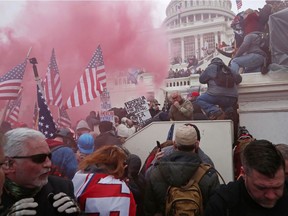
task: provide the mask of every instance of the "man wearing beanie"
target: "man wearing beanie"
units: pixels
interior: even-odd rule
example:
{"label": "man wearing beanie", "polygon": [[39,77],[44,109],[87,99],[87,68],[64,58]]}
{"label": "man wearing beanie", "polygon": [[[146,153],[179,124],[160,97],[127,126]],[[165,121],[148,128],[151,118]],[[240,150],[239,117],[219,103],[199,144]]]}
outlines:
{"label": "man wearing beanie", "polygon": [[[165,205],[166,193],[169,186],[177,186],[177,187],[186,185],[193,176],[202,162],[199,156],[196,152],[199,147],[198,135],[196,129],[190,124],[185,124],[176,129],[174,144],[175,151],[168,155],[162,158],[154,165],[154,169],[151,170],[147,183],[144,205],[145,215],[151,215],[160,214],[165,215]],[[211,168],[205,174],[200,181],[199,184],[203,199],[203,204],[204,208],[208,199],[219,185],[218,177],[215,169]]]}

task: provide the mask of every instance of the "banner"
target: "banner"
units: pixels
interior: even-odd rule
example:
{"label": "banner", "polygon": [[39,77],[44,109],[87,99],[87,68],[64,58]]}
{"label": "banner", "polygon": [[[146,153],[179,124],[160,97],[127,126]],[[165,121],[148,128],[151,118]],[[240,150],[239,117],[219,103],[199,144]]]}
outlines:
{"label": "banner", "polygon": [[101,111],[100,114],[100,119],[101,123],[103,121],[109,121],[113,123],[114,125],[114,111]]}
{"label": "banner", "polygon": [[100,97],[101,105],[101,110],[104,111],[111,109],[111,106],[110,95],[107,89],[107,88],[101,93]]}
{"label": "banner", "polygon": [[124,103],[127,113],[131,116],[130,119],[137,122],[139,125],[143,125],[151,119],[151,115],[150,115],[148,102],[144,96],[143,96],[141,97],[140,97],[130,101]]}

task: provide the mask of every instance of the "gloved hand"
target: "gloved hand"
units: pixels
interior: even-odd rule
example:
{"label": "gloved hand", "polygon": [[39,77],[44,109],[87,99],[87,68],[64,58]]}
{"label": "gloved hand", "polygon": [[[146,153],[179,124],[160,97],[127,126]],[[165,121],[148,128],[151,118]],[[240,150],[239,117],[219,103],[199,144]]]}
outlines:
{"label": "gloved hand", "polygon": [[8,211],[7,216],[14,216],[31,215],[36,215],[37,213],[35,209],[38,205],[38,203],[34,202],[34,198],[24,198],[26,199],[22,199],[14,204]]}
{"label": "gloved hand", "polygon": [[66,194],[62,192],[61,192],[57,194],[56,195],[52,194],[49,195],[49,199],[55,209],[60,213],[64,213],[65,212],[67,214],[79,215],[80,211],[80,208],[79,208],[77,203],[70,197]]}

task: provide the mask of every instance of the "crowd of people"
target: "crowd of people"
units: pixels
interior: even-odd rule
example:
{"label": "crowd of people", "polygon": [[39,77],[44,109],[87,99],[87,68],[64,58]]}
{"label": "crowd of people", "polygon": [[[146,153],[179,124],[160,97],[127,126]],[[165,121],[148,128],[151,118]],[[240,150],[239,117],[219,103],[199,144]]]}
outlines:
{"label": "crowd of people", "polygon": [[245,141],[243,145],[238,144],[237,156],[239,160],[235,163],[235,180],[227,184],[219,179],[219,175],[212,159],[201,148],[201,136],[197,125],[189,123],[193,120],[215,120],[229,118],[229,114],[237,102],[237,85],[241,80],[241,75],[237,73],[233,74],[237,78],[229,91],[232,95],[224,95],[220,97],[214,93],[229,92],[224,87],[218,86],[213,78],[218,66],[224,64],[221,59],[213,58],[211,63],[200,76],[200,82],[210,82],[207,92],[201,95],[195,91],[191,93],[185,99],[180,92],[172,92],[166,99],[166,103],[160,111],[160,103],[155,99],[149,100],[149,109],[152,119],[159,121],[188,121],[176,129],[174,139],[168,140],[152,150],[144,163],[137,154],[129,152],[124,146],[125,141],[137,131],[138,125],[130,119],[128,115],[115,116],[114,123],[100,120],[95,111],[91,111],[87,117],[77,122],[74,130],[70,128],[59,128],[52,139],[47,139],[41,132],[24,126],[13,129],[9,127],[1,133],[0,158],[0,215],[74,215],[87,215],[91,214],[108,215],[112,212],[122,215],[152,216],[168,215],[167,204],[168,191],[172,187],[179,187],[185,185],[199,173],[203,166],[208,167],[197,181],[201,195],[201,209],[202,215],[212,216],[229,214],[237,216],[248,215],[253,211],[253,215],[286,215],[286,204],[288,197],[287,189],[288,169],[288,144],[273,144],[267,140],[252,139],[248,132],[242,133],[238,140]]}
{"label": "crowd of people", "polygon": [[200,60],[202,60],[200,63],[194,54],[193,56],[187,59],[187,66],[184,70],[184,68],[180,69],[175,69],[174,71],[171,67],[170,70],[168,72],[168,77],[166,78],[173,78],[188,77],[192,74],[200,74],[202,73],[202,69],[199,67],[202,63],[203,65],[203,58]]}
{"label": "crowd of people", "polygon": [[[112,212],[119,215],[167,215],[167,190],[171,187],[178,187],[185,185],[204,166],[208,167],[199,180],[199,188],[202,197],[203,215],[211,216],[228,215],[238,216],[253,215],[272,215],[283,216],[287,214],[288,208],[286,204],[288,200],[288,168],[288,144],[273,144],[267,140],[252,139],[241,151],[241,171],[235,180],[228,183],[222,182],[212,160],[201,148],[201,134],[196,124],[184,123],[176,129],[174,139],[161,144],[143,165],[137,154],[132,154],[123,145],[111,140],[99,147],[91,132],[82,133],[78,138],[68,133],[67,128],[60,129],[53,141],[49,140],[39,131],[25,127],[12,129],[1,135],[0,140],[0,215],[37,215],[41,216],[64,215],[108,215]],[[68,165],[72,165],[76,162],[76,169],[69,169]],[[54,167],[59,167],[59,171],[67,171],[62,173],[55,172]],[[62,151],[61,156],[57,153],[57,148]],[[62,146],[50,145],[54,142]],[[61,139],[57,139],[60,135]]]}
{"label": "crowd of people", "polygon": [[[167,208],[168,198],[174,197],[167,192],[172,188],[183,187],[197,177],[198,190],[201,195],[199,211],[208,216],[217,215],[249,215],[252,211],[254,215],[286,215],[288,210],[285,204],[288,199],[287,187],[288,159],[288,144],[273,144],[267,140],[250,139],[253,136],[241,134],[239,140],[243,141],[235,153],[235,180],[228,183],[219,180],[219,174],[212,159],[201,148],[201,136],[197,125],[191,123],[191,120],[209,120],[232,119],[235,126],[235,119],[231,117],[236,110],[237,102],[237,86],[242,80],[241,75],[230,69],[220,58],[213,58],[210,64],[199,77],[199,82],[209,84],[206,92],[201,94],[196,91],[189,93],[186,98],[179,92],[173,92],[166,98],[161,110],[161,104],[155,99],[148,100],[151,121],[188,121],[175,129],[175,136],[153,149],[147,158],[143,163],[138,155],[130,152],[122,144],[139,129],[139,125],[122,112],[115,113],[114,122],[101,120],[95,111],[91,111],[87,117],[78,121],[74,129],[68,128],[59,128],[52,139],[47,139],[41,132],[29,128],[25,125],[17,128],[5,127],[0,135],[0,192],[1,198],[0,215],[44,215],[108,215],[112,212],[121,215],[154,216],[173,215],[180,209]],[[218,74],[219,70],[229,71],[232,78],[232,84],[225,78],[223,83]]]}
{"label": "crowd of people", "polygon": [[[172,206],[167,207],[168,190],[172,187],[183,187],[191,183],[203,167],[206,167],[201,178],[197,178],[197,186],[201,195],[199,211],[205,216],[244,216],[253,215],[286,216],[288,212],[288,156],[288,144],[274,144],[267,140],[253,138],[248,134],[238,136],[242,147],[237,150],[238,158],[236,179],[226,184],[220,181],[218,172],[212,159],[201,148],[201,135],[197,125],[191,123],[191,120],[210,120],[233,119],[235,129],[238,125],[236,117],[238,93],[237,86],[243,80],[238,69],[242,67],[260,67],[263,63],[262,59],[257,65],[246,65],[241,63],[247,53],[243,47],[248,45],[248,41],[254,41],[255,37],[247,29],[243,42],[234,56],[229,67],[220,58],[213,58],[208,66],[199,77],[200,83],[208,84],[207,92],[200,94],[195,91],[189,94],[185,99],[180,92],[173,92],[166,97],[162,110],[159,102],[155,99],[149,100],[149,111],[152,121],[188,121],[175,129],[175,139],[168,140],[152,150],[146,160],[142,162],[136,152],[132,153],[122,145],[139,129],[139,125],[125,114],[115,114],[114,122],[100,120],[95,111],[91,111],[87,117],[78,121],[74,129],[68,128],[59,128],[54,135],[53,139],[48,139],[40,131],[29,128],[25,125],[13,128],[2,121],[0,136],[0,216],[6,216],[37,215],[41,216],[66,215],[105,215],[154,216],[175,215],[179,209],[171,210]],[[248,58],[263,56],[259,51]],[[245,20],[251,13],[247,10],[244,17]],[[186,210],[186,215],[192,215],[192,210]],[[221,79],[221,72],[227,77]],[[272,4],[270,0],[266,3]]]}

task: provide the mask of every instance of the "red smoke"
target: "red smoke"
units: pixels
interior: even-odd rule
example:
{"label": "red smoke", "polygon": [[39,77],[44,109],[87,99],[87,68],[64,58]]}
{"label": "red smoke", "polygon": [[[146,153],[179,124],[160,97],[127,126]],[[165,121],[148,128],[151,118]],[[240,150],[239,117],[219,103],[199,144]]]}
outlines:
{"label": "red smoke", "polygon": [[[153,1],[50,1],[27,1],[22,10],[18,12],[16,17],[8,27],[0,28],[0,74],[3,74],[24,60],[30,47],[33,47],[29,57],[36,57],[38,61],[37,67],[40,77],[44,78],[53,47],[55,50],[62,83],[63,101],[66,101],[83,72],[96,48],[100,43],[103,53],[105,66],[108,78],[113,71],[126,70],[132,67],[144,68],[155,75],[155,83],[159,85],[167,75],[168,55],[166,38],[162,29],[154,29],[152,15],[154,9]],[[30,125],[32,121],[33,108],[36,97],[36,85],[31,64],[27,64],[23,82],[23,100],[21,108],[20,119]],[[99,106],[100,100],[96,99],[86,105],[68,110],[69,115],[73,122],[86,117],[90,111]],[[1,2],[0,7],[6,4],[10,2]]]}

